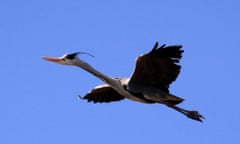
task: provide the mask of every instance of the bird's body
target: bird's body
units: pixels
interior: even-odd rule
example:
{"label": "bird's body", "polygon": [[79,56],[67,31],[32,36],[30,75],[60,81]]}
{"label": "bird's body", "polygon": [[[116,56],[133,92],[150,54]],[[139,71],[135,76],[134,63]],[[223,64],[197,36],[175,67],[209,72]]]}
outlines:
{"label": "bird's body", "polygon": [[[139,86],[135,88],[130,89],[128,86],[129,78],[113,78],[113,82],[106,84],[100,85],[96,87],[92,90],[87,93],[86,96],[79,98],[88,100],[89,102],[93,101],[95,103],[111,102],[116,101],[122,100],[125,98],[127,98],[134,101],[151,104],[153,103],[162,102],[167,102],[173,104],[177,104],[181,103],[184,99],[175,96],[158,88],[152,87],[151,86],[147,87],[143,87]],[[116,93],[117,94],[112,95],[111,91],[115,91]],[[116,99],[113,98],[116,97]]]}
{"label": "bird's body", "polygon": [[175,81],[180,71],[181,66],[177,64],[182,56],[183,50],[181,50],[182,46],[178,45],[172,46],[167,46],[163,45],[159,48],[157,42],[149,53],[142,55],[137,58],[136,63],[135,69],[133,73],[130,78],[113,78],[105,75],[95,69],[87,63],[75,56],[80,53],[67,54],[62,57],[58,58],[46,57],[43,59],[61,64],[70,65],[74,65],[79,67],[85,70],[99,78],[106,84],[95,87],[95,88],[87,93],[82,99],[86,99],[90,102],[98,103],[118,101],[127,98],[131,100],[140,102],[145,103],[160,103],[172,108],[195,120],[202,121],[202,116],[196,111],[189,111],[175,106],[183,101],[183,99],[170,93],[168,89],[170,84]]}

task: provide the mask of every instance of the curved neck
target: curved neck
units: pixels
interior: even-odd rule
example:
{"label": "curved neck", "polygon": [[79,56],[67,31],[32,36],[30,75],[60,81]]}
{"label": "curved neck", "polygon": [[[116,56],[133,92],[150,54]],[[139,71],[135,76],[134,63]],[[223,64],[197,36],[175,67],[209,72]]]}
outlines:
{"label": "curved neck", "polygon": [[110,84],[113,79],[103,74],[92,67],[92,66],[85,62],[81,60],[78,60],[76,64],[76,66],[77,66],[83,69],[99,78],[103,81],[109,84]]}

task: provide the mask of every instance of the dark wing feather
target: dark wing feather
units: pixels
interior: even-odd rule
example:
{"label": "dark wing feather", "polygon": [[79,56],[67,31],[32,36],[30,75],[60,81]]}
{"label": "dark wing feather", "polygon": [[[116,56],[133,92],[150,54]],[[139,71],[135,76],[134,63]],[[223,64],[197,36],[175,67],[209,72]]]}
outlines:
{"label": "dark wing feather", "polygon": [[119,101],[125,98],[119,94],[112,88],[108,85],[101,85],[96,87],[84,96],[83,99],[86,99],[88,102],[101,103],[105,102],[106,103],[115,101]]}
{"label": "dark wing feather", "polygon": [[182,56],[183,50],[181,50],[182,46],[181,45],[167,46],[163,45],[159,48],[157,41],[153,49],[148,53],[138,57],[136,61],[136,64],[134,72],[130,79],[129,84],[131,90],[131,86],[137,85],[142,86],[152,86],[161,88],[166,91],[168,92],[168,86],[174,81],[175,81],[180,71],[181,66],[177,64]]}

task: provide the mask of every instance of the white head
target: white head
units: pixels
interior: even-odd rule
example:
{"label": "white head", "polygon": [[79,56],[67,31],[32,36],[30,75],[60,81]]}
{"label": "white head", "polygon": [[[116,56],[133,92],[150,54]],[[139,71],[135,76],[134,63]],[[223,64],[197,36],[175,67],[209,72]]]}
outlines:
{"label": "white head", "polygon": [[49,61],[60,64],[67,65],[75,65],[79,62],[82,61],[76,56],[79,54],[86,54],[90,56],[94,57],[94,56],[88,53],[82,52],[74,52],[76,53],[64,54],[63,56],[59,57],[43,57],[43,59]]}

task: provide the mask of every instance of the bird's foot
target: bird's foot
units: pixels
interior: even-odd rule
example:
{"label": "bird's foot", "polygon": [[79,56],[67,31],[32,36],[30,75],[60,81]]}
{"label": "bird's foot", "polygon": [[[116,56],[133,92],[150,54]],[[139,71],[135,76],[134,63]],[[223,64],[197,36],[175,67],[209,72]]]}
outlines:
{"label": "bird's foot", "polygon": [[202,122],[204,118],[198,111],[187,111],[186,114],[187,117],[198,121]]}

